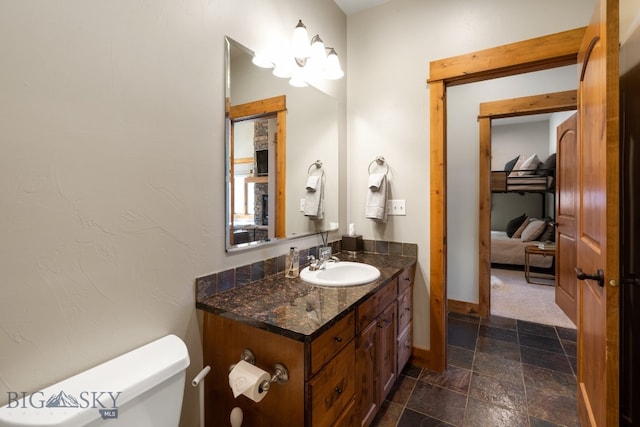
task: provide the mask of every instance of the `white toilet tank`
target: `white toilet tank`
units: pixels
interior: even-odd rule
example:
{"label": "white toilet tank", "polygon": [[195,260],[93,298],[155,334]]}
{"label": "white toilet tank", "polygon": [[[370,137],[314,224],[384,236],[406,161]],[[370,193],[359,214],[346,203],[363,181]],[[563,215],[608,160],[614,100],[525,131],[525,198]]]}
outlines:
{"label": "white toilet tank", "polygon": [[87,426],[124,427],[178,427],[181,412],[186,371],[190,362],[187,349],[183,341],[175,335],[169,335],[39,391],[28,394],[24,392],[9,392],[8,403],[0,409],[0,426],[50,426],[73,427]]}

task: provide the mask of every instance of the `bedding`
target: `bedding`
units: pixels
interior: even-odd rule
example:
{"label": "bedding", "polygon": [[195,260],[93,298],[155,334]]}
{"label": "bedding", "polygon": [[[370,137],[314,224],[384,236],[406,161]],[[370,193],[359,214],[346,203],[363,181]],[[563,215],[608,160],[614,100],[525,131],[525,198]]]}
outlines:
{"label": "bedding", "polygon": [[[520,238],[511,238],[507,236],[506,232],[502,231],[491,231],[491,264],[498,264],[520,265],[524,266],[525,262],[525,252],[524,248],[529,245],[535,245],[539,243],[538,241],[524,241]],[[530,255],[529,263],[531,267],[550,268],[553,264],[553,257],[534,254]]]}
{"label": "bedding", "polygon": [[491,171],[491,192],[545,192],[554,190],[554,180],[556,165],[556,154],[552,153],[542,162],[536,153],[525,159],[521,154],[505,164],[504,170]]}

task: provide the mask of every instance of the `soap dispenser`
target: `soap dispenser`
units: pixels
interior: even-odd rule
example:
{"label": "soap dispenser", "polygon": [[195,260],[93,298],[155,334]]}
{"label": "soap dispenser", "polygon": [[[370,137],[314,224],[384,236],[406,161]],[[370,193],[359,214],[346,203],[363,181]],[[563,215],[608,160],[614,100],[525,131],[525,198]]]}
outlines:
{"label": "soap dispenser", "polygon": [[299,252],[297,247],[291,247],[287,256],[286,261],[286,272],[285,276],[288,278],[297,278],[299,274]]}

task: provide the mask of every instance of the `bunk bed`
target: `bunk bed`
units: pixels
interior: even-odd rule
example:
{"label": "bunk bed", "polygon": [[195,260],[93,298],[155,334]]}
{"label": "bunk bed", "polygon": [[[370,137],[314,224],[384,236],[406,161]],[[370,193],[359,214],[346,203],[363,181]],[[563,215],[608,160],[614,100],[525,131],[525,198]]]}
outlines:
{"label": "bunk bed", "polygon": [[[491,265],[508,265],[525,266],[525,247],[532,245],[538,245],[543,242],[547,244],[555,238],[554,220],[550,217],[532,218],[524,214],[516,218],[511,219],[503,231],[491,231]],[[491,193],[541,193],[542,205],[542,213],[546,212],[546,194],[555,192],[555,152],[542,161],[535,155],[525,158],[518,156],[506,164],[504,170],[491,171]],[[549,268],[553,266],[553,257],[538,255],[530,255],[529,262],[531,267]]]}

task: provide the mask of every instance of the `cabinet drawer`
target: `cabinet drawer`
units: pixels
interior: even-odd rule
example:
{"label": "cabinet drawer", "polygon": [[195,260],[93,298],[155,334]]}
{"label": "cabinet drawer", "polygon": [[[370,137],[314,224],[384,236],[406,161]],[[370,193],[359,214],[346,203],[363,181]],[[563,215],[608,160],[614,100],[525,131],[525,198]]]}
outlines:
{"label": "cabinet drawer", "polygon": [[332,427],[359,427],[360,423],[357,417],[355,398],[348,403],[347,408],[343,412],[333,424]]}
{"label": "cabinet drawer", "polygon": [[402,370],[410,358],[412,349],[412,323],[409,323],[400,333],[397,342],[397,371],[399,375],[402,371]]}
{"label": "cabinet drawer", "polygon": [[336,354],[353,339],[355,332],[355,315],[353,311],[334,325],[320,336],[311,342],[311,367],[312,375],[316,373],[323,366]]}
{"label": "cabinet drawer", "polygon": [[412,303],[412,287],[408,287],[398,298],[398,333],[401,333],[412,318],[412,309],[411,311]]}
{"label": "cabinet drawer", "polygon": [[311,414],[312,426],[316,427],[331,426],[336,419],[354,398],[355,394],[355,344],[352,339],[345,348],[310,380],[308,384],[309,400],[311,404]]}
{"label": "cabinet drawer", "polygon": [[362,330],[372,321],[378,316],[378,314],[397,298],[398,278],[395,278],[383,288],[377,292],[364,302],[358,306],[357,311],[358,318],[357,319],[358,331]]}
{"label": "cabinet drawer", "polygon": [[415,264],[401,272],[399,276],[398,293],[402,293],[403,292],[412,285],[414,279],[415,269]]}

